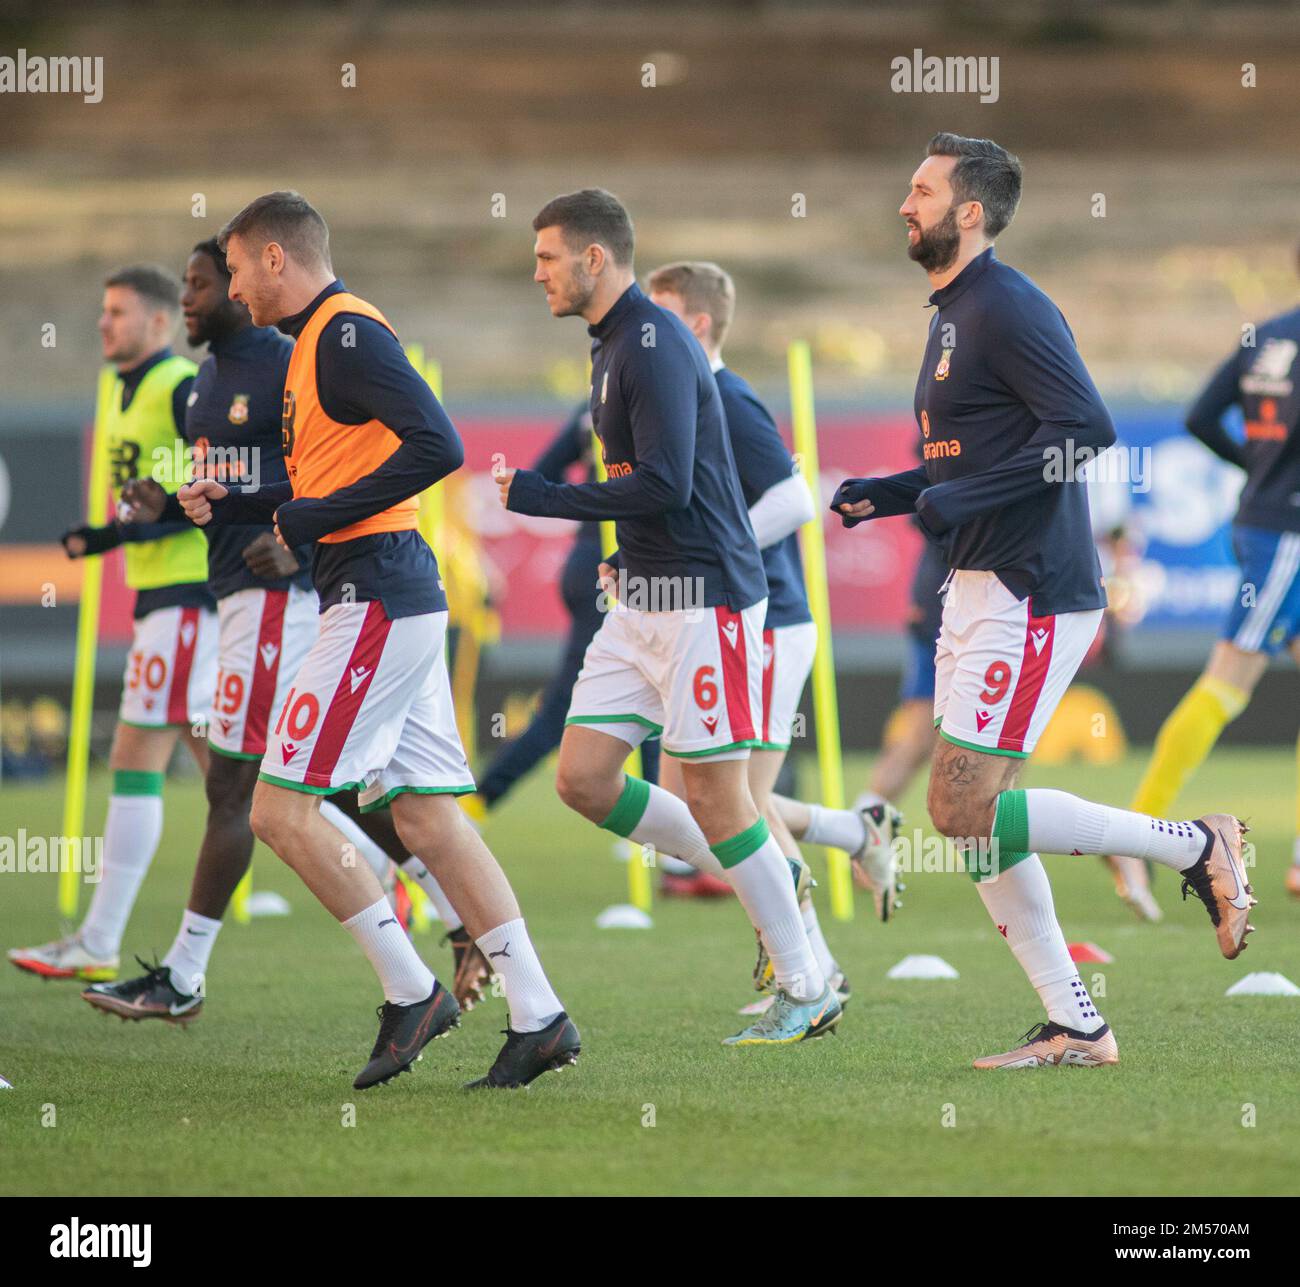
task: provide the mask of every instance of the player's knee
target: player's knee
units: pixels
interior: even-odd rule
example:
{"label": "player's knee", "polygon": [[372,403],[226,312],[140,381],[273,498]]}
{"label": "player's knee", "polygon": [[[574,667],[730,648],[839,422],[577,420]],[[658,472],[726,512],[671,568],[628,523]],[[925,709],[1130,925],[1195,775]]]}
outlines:
{"label": "player's knee", "polygon": [[989,827],[988,809],[980,803],[962,799],[955,799],[940,785],[932,781],[927,796],[927,806],[933,826],[945,837],[954,838],[980,837],[987,834]]}
{"label": "player's knee", "polygon": [[270,792],[257,789],[254,793],[250,813],[250,824],[255,836],[275,852],[282,857],[288,839],[294,831],[294,823],[284,805]]}
{"label": "player's knee", "polygon": [[593,821],[599,822],[608,815],[610,808],[607,803],[609,789],[589,774],[561,764],[557,772],[556,787],[559,797],[566,806]]}
{"label": "player's knee", "polygon": [[[450,794],[400,793],[392,802],[391,817],[398,842],[408,853],[423,857],[427,853],[432,861],[453,843],[462,829],[471,827],[456,797]],[[381,839],[381,847],[389,848]]]}
{"label": "player's knee", "polygon": [[[205,795],[210,817],[221,820],[248,815],[256,779],[257,764],[233,760],[215,755],[205,780]],[[244,770],[250,767],[255,771],[249,773]]]}

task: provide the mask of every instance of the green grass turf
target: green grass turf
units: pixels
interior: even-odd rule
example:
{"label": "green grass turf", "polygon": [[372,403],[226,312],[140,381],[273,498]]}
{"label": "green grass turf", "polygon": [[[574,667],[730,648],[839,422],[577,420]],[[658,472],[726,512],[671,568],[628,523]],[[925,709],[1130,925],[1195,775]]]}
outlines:
{"label": "green grass turf", "polygon": [[[1291,847],[1295,760],[1281,750],[1217,753],[1179,804],[1178,815],[1232,808],[1253,821],[1258,933],[1239,962],[1222,961],[1202,907],[1179,901],[1174,877],[1160,870],[1156,889],[1169,917],[1161,928],[1134,922],[1094,857],[1047,859],[1067,938],[1094,941],[1113,952],[1098,1003],[1116,1030],[1123,1061],[1116,1069],[975,1073],[970,1058],[1005,1048],[1042,1015],[1035,998],[964,874],[913,874],[897,921],[878,926],[860,899],[855,923],[823,922],[856,991],[838,1037],[775,1050],[723,1049],[717,1041],[743,1024],[735,1010],[750,999],[751,938],[737,905],[658,903],[653,931],[596,931],[595,914],[624,895],[609,837],[564,812],[543,770],[493,818],[486,835],[513,878],[544,960],[585,1037],[581,1064],[517,1094],[466,1096],[459,1086],[491,1063],[505,1018],[502,1000],[468,1014],[462,1029],[430,1048],[412,1076],[362,1095],[349,1087],[374,1038],[377,986],[361,954],[284,866],[259,849],[256,882],[289,898],[292,917],[226,927],[215,953],[205,1013],[188,1032],[160,1024],[126,1024],[90,1012],[71,983],[44,983],[6,966],[0,974],[0,1071],[16,1088],[0,1094],[0,1193],[568,1193],[1239,1194],[1300,1192],[1297,998],[1224,999],[1224,990],[1249,970],[1278,970],[1300,981],[1299,908],[1280,887]],[[176,927],[203,815],[196,784],[169,783],[166,834],[127,934],[129,950],[164,952]],[[6,946],[44,940],[57,929],[52,878],[0,874],[0,938]],[[1113,767],[1032,768],[1025,780],[1125,803],[1143,763],[1136,755]],[[53,833],[60,823],[61,784],[4,786],[0,832]],[[906,953],[939,953],[961,972],[958,982],[887,982],[885,971]],[[432,934],[417,941],[436,969],[449,959]],[[107,780],[91,784],[90,819],[100,818]],[[903,803],[913,822],[925,818],[920,786]],[[43,1105],[54,1105],[57,1125],[42,1126]],[[1256,1126],[1243,1127],[1243,1106],[1254,1104]],[[355,1104],[355,1127],[341,1125],[346,1104]],[[860,781],[866,761],[850,764],[850,781]]]}

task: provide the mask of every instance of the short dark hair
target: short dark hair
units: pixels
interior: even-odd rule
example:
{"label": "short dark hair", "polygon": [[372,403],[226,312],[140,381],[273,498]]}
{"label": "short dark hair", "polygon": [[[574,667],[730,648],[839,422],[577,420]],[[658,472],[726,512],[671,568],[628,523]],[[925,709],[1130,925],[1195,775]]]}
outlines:
{"label": "short dark hair", "polygon": [[584,189],[556,197],[547,203],[532,221],[534,232],[552,226],[560,228],[569,247],[579,249],[598,242],[607,249],[618,266],[626,267],[632,265],[634,250],[634,228],[626,209],[614,195],[602,189]]}
{"label": "short dark hair", "polygon": [[132,289],[147,303],[173,313],[178,313],[180,309],[181,284],[174,274],[159,265],[138,264],[121,267],[110,274],[105,280],[105,287],[123,286]]}
{"label": "short dark hair", "polygon": [[984,208],[984,227],[988,238],[995,238],[1008,226],[1016,212],[1022,189],[1022,168],[1019,159],[991,140],[972,138],[941,131],[928,142],[927,155],[958,158],[950,179],[957,202],[978,201]]}
{"label": "short dark hair", "polygon": [[219,274],[228,281],[231,275],[226,263],[225,254],[216,237],[212,237],[196,244],[192,249],[191,254],[204,254],[212,260]]}
{"label": "short dark hair", "polygon": [[251,201],[221,229],[216,238],[219,247],[224,255],[230,236],[236,235],[254,245],[258,249],[274,241],[302,262],[318,264],[330,269],[329,232],[325,220],[305,198],[295,191],[286,190],[265,194]]}

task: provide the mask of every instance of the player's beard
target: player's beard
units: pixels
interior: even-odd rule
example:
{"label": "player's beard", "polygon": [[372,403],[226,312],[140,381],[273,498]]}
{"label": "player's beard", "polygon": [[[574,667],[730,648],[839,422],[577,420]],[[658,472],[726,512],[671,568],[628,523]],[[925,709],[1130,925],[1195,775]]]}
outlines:
{"label": "player's beard", "polygon": [[587,306],[595,289],[595,278],[587,274],[579,264],[573,269],[572,286],[565,299],[561,309],[556,315],[562,317],[580,315]]}
{"label": "player's beard", "polygon": [[197,347],[224,339],[239,329],[248,319],[248,312],[244,307],[227,300],[221,306],[202,318],[196,333],[192,337],[187,334],[187,341],[191,347]]}
{"label": "player's beard", "polygon": [[938,222],[928,229],[917,228],[918,234],[916,241],[908,246],[908,256],[927,272],[943,271],[955,261],[960,249],[960,232],[957,226],[955,203]]}

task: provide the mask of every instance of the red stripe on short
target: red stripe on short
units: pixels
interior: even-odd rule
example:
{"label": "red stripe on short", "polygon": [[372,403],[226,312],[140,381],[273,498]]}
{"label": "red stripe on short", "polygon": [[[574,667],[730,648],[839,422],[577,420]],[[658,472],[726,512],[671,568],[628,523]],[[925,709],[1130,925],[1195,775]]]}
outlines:
{"label": "red stripe on short", "polygon": [[241,751],[247,754],[263,754],[266,749],[266,732],[275,695],[283,644],[283,626],[289,591],[266,591],[265,595],[254,659]]}
{"label": "red stripe on short", "polygon": [[753,740],[754,733],[750,701],[744,624],[741,614],[719,605],[715,609],[722,668],[725,701],[731,733],[730,741]]}
{"label": "red stripe on short", "polygon": [[1034,616],[1030,599],[1028,608],[1029,612],[1020,671],[998,742],[999,749],[1022,751],[1034,712],[1050,668],[1055,628],[1055,616]]}
{"label": "red stripe on short", "polygon": [[772,709],[776,659],[774,635],[774,629],[765,629],[763,633],[764,663],[762,686],[762,742],[770,742],[770,717]]}
{"label": "red stripe on short", "polygon": [[332,774],[371,683],[391,627],[380,600],[371,601],[353,649],[329,705],[304,776],[304,784],[330,787]]}
{"label": "red stripe on short", "polygon": [[[187,607],[182,609],[178,630],[171,686],[168,698],[167,720],[168,724],[184,724],[189,722],[188,686],[197,643],[200,609],[196,607]],[[186,644],[187,625],[189,640]]]}

